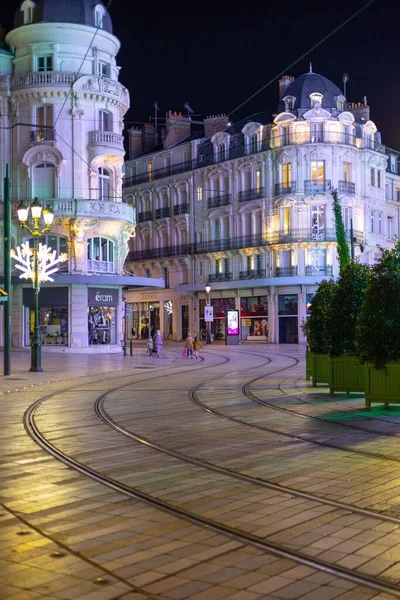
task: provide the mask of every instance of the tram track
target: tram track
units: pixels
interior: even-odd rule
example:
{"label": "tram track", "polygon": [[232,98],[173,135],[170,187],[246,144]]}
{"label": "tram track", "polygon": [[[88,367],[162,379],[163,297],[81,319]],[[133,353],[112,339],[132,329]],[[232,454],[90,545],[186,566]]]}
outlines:
{"label": "tram track", "polygon": [[[139,488],[121,483],[100,473],[64,454],[42,436],[35,423],[35,414],[41,404],[55,394],[46,399],[42,398],[29,407],[24,417],[24,424],[29,434],[43,449],[68,466],[108,487],[163,511],[197,525],[225,535],[242,543],[253,546],[282,558],[288,558],[311,567],[371,588],[380,592],[388,593],[395,597],[400,597],[398,586],[384,579],[353,572],[349,569],[320,560],[310,558],[306,555],[266,541],[259,537],[207,518],[203,517],[142,492]],[[140,383],[140,380],[118,386],[100,395],[96,401],[96,412],[102,420],[127,437],[163,453],[185,462],[249,483],[293,496],[329,505],[336,508],[400,525],[400,519],[364,509],[327,499],[248,476],[219,466],[166,448],[138,434],[125,430],[111,419],[104,409],[104,402],[116,391]],[[195,393],[200,387],[237,373],[235,372],[209,379],[194,387],[190,392],[192,401],[200,405]],[[203,410],[243,425],[254,425],[220,413],[201,403]],[[289,434],[262,427],[256,428],[285,436]],[[267,377],[290,368],[290,366],[270,372]],[[260,368],[271,362],[271,358],[263,356],[268,361],[253,368]],[[210,368],[218,366],[214,364],[195,369]],[[229,363],[229,358],[225,358],[219,365]],[[302,439],[308,443],[318,443],[306,438]],[[356,455],[361,452],[351,449]],[[163,377],[165,373],[151,379]],[[369,456],[378,456],[368,452]],[[386,461],[389,457],[382,456]],[[302,438],[290,435],[296,439]],[[246,386],[242,386],[243,393]],[[343,446],[336,449],[343,450]]]}

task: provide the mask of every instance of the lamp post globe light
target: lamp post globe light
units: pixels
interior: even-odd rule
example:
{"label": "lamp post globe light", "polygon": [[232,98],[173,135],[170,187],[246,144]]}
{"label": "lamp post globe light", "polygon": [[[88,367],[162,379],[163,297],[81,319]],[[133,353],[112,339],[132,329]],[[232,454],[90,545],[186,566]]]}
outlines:
{"label": "lamp post globe light", "polygon": [[[21,227],[25,229],[32,235],[33,241],[33,247],[30,253],[34,260],[30,261],[30,256],[26,257],[27,262],[31,262],[31,271],[25,275],[32,279],[34,291],[34,332],[31,347],[31,372],[42,372],[43,370],[41,363],[41,343],[39,333],[39,296],[41,277],[40,277],[39,254],[39,237],[49,231],[54,219],[54,215],[47,207],[44,210],[36,197],[33,202],[27,207],[21,203],[17,208],[18,219]],[[31,219],[33,223],[33,229],[27,224],[29,217],[29,211],[31,214]],[[40,219],[43,218],[44,223],[44,227],[40,230]],[[65,257],[61,256],[56,262],[65,260]],[[55,263],[55,252],[52,258],[54,266]],[[22,266],[17,265],[18,269],[23,270]],[[24,273],[21,277],[25,277]],[[13,256],[15,259],[15,252]]]}
{"label": "lamp post globe light", "polygon": [[[206,333],[206,343],[207,345],[211,345],[211,322],[208,320],[206,324],[207,328]],[[206,295],[207,293],[207,298],[206,303],[207,301],[207,306],[211,306],[210,295],[211,287],[208,282],[205,287]]]}

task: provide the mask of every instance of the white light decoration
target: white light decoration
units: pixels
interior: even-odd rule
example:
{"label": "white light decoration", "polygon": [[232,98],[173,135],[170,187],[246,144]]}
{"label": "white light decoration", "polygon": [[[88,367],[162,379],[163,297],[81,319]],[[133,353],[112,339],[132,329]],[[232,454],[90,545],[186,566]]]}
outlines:
{"label": "white light decoration", "polygon": [[168,314],[172,314],[173,310],[172,301],[170,300],[171,301],[167,301],[164,303],[164,307],[166,311]]}
{"label": "white light decoration", "polygon": [[59,270],[59,263],[64,262],[68,259],[66,252],[56,257],[56,251],[39,242],[37,253],[37,281],[36,283],[35,264],[35,249],[29,246],[29,242],[25,242],[14,250],[11,250],[11,256],[17,263],[16,268],[21,271],[20,279],[31,279],[35,288],[35,282],[39,288],[40,284],[48,281],[52,282],[55,280],[50,276]]}

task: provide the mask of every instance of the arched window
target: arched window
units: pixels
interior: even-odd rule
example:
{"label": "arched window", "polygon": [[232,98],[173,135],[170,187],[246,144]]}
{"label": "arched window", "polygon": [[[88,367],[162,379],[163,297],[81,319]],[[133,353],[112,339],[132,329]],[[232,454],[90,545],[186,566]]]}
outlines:
{"label": "arched window", "polygon": [[323,95],[320,93],[316,92],[311,94],[310,93],[311,107],[312,108],[313,108],[318,104],[322,105]]}
{"label": "arched window", "polygon": [[111,200],[110,183],[110,174],[108,170],[103,167],[98,168],[99,178],[99,200]]}
{"label": "arched window", "polygon": [[32,23],[33,19],[33,10],[35,6],[35,3],[31,0],[26,0],[22,3],[20,11],[23,11],[23,16],[24,24],[28,24]]}
{"label": "arched window", "polygon": [[109,239],[101,237],[94,237],[89,239],[88,240],[87,252],[88,264],[88,271],[100,273],[115,273],[114,264],[114,243]]}
{"label": "arched window", "polygon": [[56,197],[56,168],[54,164],[45,162],[36,165],[33,170],[33,196],[42,199],[51,199]]}
{"label": "arched window", "polygon": [[103,29],[103,18],[105,14],[105,10],[104,9],[101,5],[97,5],[95,8],[94,12],[95,20],[95,27],[102,29]]}
{"label": "arched window", "polygon": [[[57,252],[57,256],[64,253],[68,253],[68,241],[67,237],[51,234],[40,236],[38,241],[43,244]],[[58,264],[58,272],[68,272],[68,262],[64,262]],[[33,247],[33,238],[29,238],[29,243],[30,247]]]}

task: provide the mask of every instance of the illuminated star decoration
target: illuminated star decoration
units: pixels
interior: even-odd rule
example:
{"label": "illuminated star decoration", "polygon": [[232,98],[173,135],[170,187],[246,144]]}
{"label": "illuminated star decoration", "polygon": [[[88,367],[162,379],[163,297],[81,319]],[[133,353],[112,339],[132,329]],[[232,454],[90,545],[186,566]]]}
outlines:
{"label": "illuminated star decoration", "polygon": [[172,303],[172,301],[168,301],[164,303],[164,305],[165,309],[168,314],[172,314],[173,310]]}
{"label": "illuminated star decoration", "polygon": [[[41,283],[49,281],[53,283],[54,279],[50,276],[59,270],[59,263],[67,261],[68,257],[65,252],[56,258],[56,251],[39,242],[38,253],[38,264],[37,283],[39,288]],[[29,246],[29,242],[25,242],[14,250],[11,250],[11,256],[18,264],[15,265],[17,269],[21,271],[20,279],[31,279],[35,287],[35,250]]]}

